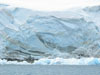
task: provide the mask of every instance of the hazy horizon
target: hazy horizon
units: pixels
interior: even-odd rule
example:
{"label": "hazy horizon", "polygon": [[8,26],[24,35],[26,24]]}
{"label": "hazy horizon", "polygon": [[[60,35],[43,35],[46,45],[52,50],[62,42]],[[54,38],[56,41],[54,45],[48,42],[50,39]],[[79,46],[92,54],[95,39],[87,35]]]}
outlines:
{"label": "hazy horizon", "polygon": [[100,0],[94,0],[96,1],[92,0],[69,0],[71,1],[67,0],[58,0],[60,1],[56,0],[0,0],[0,4],[7,4],[19,7],[30,8],[28,9],[38,10],[49,11],[53,11],[66,10],[67,8],[80,7],[90,6],[95,5],[99,5],[100,4]]}

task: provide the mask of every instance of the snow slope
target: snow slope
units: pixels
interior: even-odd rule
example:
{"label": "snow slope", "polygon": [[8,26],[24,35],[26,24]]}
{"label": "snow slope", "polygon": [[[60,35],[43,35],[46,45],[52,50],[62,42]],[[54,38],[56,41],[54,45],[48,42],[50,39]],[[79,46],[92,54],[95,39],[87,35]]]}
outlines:
{"label": "snow slope", "polygon": [[83,8],[74,8],[64,11],[47,12],[41,11],[33,11],[28,9],[15,7],[10,6],[1,4],[0,7],[0,58],[3,59],[22,60],[29,59],[37,59],[46,57],[51,58],[61,57],[62,58],[71,58],[92,57],[96,57],[96,58],[100,57],[100,6],[96,6]]}

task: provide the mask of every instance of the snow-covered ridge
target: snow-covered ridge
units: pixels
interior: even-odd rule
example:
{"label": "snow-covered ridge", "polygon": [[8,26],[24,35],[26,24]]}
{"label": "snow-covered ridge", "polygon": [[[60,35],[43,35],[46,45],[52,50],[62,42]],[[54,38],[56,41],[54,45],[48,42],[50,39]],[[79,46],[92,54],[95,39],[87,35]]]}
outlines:
{"label": "snow-covered ridge", "polygon": [[[38,59],[47,57],[50,58],[54,58],[58,57],[65,58],[73,58],[90,57],[94,57],[99,58],[100,56],[100,15],[99,6],[93,7],[86,8],[82,9],[77,8],[73,10],[71,9],[65,11],[53,12],[34,11],[28,9],[22,8],[17,8],[9,6],[3,7],[5,6],[1,6],[0,9],[0,58],[5,59],[9,59],[24,60],[29,58],[30,59]],[[97,12],[92,12],[91,9],[92,8],[93,8],[92,11],[93,9]]]}

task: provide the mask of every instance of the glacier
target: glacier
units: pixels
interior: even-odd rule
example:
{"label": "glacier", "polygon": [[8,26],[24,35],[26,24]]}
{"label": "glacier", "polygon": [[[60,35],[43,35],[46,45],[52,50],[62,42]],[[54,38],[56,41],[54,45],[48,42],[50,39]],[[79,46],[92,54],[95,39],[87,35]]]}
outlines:
{"label": "glacier", "polygon": [[37,60],[41,61],[41,59],[46,57],[49,59],[55,59],[58,57],[63,59],[60,60],[71,58],[79,59],[84,57],[89,58],[89,57],[100,58],[100,6],[93,6],[82,8],[73,8],[63,11],[54,11],[50,12],[44,11],[36,11],[24,8],[14,7],[7,5],[0,4],[0,59],[5,60],[9,60],[26,61]]}
{"label": "glacier", "polygon": [[67,59],[59,58],[50,59],[46,58],[42,58],[38,60],[36,60],[32,63],[30,63],[26,61],[19,62],[17,61],[8,61],[4,59],[5,60],[1,60],[0,58],[0,65],[100,65],[100,58],[95,58],[91,57],[93,58],[83,58],[79,59],[71,58]]}
{"label": "glacier", "polygon": [[45,58],[43,58],[39,60],[34,62],[33,64],[36,65],[100,65],[100,58],[83,58],[79,59],[71,58],[67,59],[59,58],[51,59]]}

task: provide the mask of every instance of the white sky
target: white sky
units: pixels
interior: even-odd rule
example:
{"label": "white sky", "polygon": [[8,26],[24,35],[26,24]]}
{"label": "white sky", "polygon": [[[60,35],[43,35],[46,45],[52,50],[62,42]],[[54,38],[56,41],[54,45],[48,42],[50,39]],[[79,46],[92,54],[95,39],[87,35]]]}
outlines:
{"label": "white sky", "polygon": [[68,8],[74,7],[78,7],[83,6],[81,7],[85,6],[98,5],[100,5],[100,0],[0,0],[0,3],[10,4],[11,5],[19,7],[23,7],[32,9],[37,10],[51,11],[55,11],[64,10]]}

